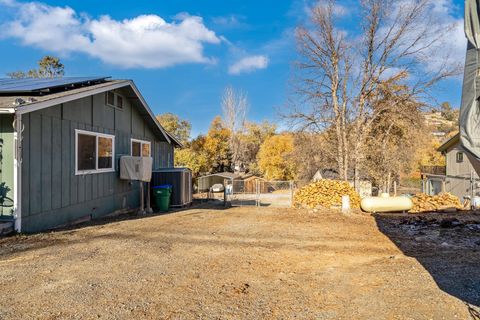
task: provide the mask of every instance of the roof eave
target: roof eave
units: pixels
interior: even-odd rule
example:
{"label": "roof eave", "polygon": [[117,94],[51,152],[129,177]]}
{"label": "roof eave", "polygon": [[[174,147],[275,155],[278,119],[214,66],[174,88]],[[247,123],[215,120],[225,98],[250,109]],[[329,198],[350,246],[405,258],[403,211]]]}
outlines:
{"label": "roof eave", "polygon": [[437,148],[437,151],[442,152],[448,151],[447,150],[458,142],[460,141],[460,133],[457,133],[449,139],[447,140],[441,145]]}
{"label": "roof eave", "polygon": [[0,108],[0,114],[11,114],[15,113],[15,108],[13,107],[9,108]]}
{"label": "roof eave", "polygon": [[183,143],[180,142],[177,137],[176,137],[172,134],[170,132],[166,131],[169,136],[174,144],[175,144],[180,148],[184,148],[184,147]]}
{"label": "roof eave", "polygon": [[14,109],[16,114],[24,114],[39,110],[59,104],[79,99],[100,93],[128,86],[130,84],[127,80],[125,81],[117,82],[110,85],[85,91],[47,100],[35,102],[25,105],[16,106]]}
{"label": "roof eave", "polygon": [[[112,90],[130,86],[137,96],[144,108],[164,137],[168,143],[172,143],[171,137],[160,124],[156,118],[145,100],[132,80],[126,80],[113,83],[111,85],[93,89],[60,97],[42,101],[35,102],[25,105],[18,106],[13,108],[13,113],[24,114],[46,108],[59,104],[79,99],[100,93],[106,92]],[[177,141],[175,142],[181,146],[181,144]]]}
{"label": "roof eave", "polygon": [[161,131],[168,143],[171,143],[171,139],[170,136],[160,124],[156,118],[145,100],[136,86],[132,80],[128,80],[128,81],[130,85],[141,102],[145,109],[152,119],[157,127]]}

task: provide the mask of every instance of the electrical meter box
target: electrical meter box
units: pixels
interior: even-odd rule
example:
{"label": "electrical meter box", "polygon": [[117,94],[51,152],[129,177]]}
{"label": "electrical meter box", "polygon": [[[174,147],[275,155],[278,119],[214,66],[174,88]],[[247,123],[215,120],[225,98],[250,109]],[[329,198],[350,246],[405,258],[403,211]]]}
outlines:
{"label": "electrical meter box", "polygon": [[120,179],[127,180],[134,180],[141,181],[150,182],[152,175],[153,157],[142,157],[124,156],[120,157]]}

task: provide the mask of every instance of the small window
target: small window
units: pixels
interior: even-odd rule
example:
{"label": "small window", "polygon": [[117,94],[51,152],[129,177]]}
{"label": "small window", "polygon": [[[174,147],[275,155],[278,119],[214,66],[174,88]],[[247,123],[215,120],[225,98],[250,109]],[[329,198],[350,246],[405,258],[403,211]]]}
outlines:
{"label": "small window", "polygon": [[121,109],[123,108],[123,100],[122,96],[118,95],[117,96],[117,102],[116,106]]}
{"label": "small window", "polygon": [[120,108],[118,109],[123,109],[124,103],[124,101],[123,96],[122,96],[118,94],[113,91],[107,91],[105,95],[105,101],[106,105],[113,107]]}
{"label": "small window", "polygon": [[86,131],[76,129],[76,174],[87,174],[101,172],[109,172],[114,171],[114,136],[112,135]]}
{"label": "small window", "polygon": [[150,143],[143,143],[142,146],[142,157],[150,157]]}
{"label": "small window", "polygon": [[110,106],[115,106],[115,95],[113,91],[108,91],[106,94],[106,104]]}
{"label": "small window", "polygon": [[131,155],[134,156],[141,157],[139,156],[146,157],[150,157],[151,155],[151,145],[149,141],[138,140],[136,139],[131,139]]}
{"label": "small window", "polygon": [[132,142],[132,156],[134,156],[139,157],[141,154],[141,142],[133,141]]}
{"label": "small window", "polygon": [[456,162],[458,163],[462,163],[464,160],[464,156],[463,152],[457,152],[456,155]]}

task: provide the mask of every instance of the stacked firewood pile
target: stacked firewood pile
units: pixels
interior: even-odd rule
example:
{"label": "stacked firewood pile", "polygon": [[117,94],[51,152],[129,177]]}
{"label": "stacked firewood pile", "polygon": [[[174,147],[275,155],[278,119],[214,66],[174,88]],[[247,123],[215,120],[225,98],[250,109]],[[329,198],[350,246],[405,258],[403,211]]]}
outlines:
{"label": "stacked firewood pile", "polygon": [[415,195],[412,199],[414,206],[409,212],[412,213],[433,212],[437,211],[460,210],[464,208],[459,199],[455,196],[449,193],[442,193],[438,195],[434,196],[430,196],[423,193],[420,193]]}
{"label": "stacked firewood pile", "polygon": [[350,206],[353,208],[360,208],[360,196],[349,183],[345,181],[329,180],[320,180],[320,181],[310,184],[296,191],[294,198],[294,204],[298,207],[305,207],[309,208],[322,207],[328,208],[341,206],[342,202],[342,196],[348,195],[350,199]]}

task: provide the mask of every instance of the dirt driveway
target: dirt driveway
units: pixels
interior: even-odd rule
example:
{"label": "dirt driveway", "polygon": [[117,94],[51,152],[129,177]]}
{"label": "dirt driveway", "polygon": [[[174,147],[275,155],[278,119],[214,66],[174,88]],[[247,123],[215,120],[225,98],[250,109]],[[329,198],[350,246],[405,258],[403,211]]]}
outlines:
{"label": "dirt driveway", "polygon": [[[236,208],[227,210],[193,209],[166,215],[94,225],[73,230],[28,236],[20,236],[0,240],[0,319],[289,319],[474,319],[478,314],[480,282],[480,252],[469,245],[444,244],[440,236],[438,243],[407,236],[397,218],[357,215],[343,216],[338,213],[310,213],[298,210],[258,208]],[[465,287],[465,297],[455,285],[459,283]],[[454,275],[454,279],[445,279],[449,275]]]}

